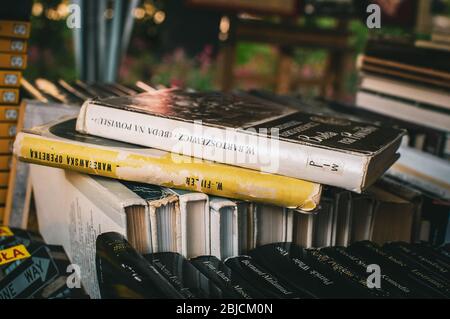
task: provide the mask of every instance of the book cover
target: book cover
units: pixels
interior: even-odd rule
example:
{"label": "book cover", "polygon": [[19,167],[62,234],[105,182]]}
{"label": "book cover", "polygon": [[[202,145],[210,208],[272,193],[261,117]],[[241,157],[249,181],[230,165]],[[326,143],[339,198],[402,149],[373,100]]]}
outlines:
{"label": "book cover", "polygon": [[182,299],[184,296],[174,287],[169,282],[157,269],[131,246],[121,234],[113,232],[107,232],[99,235],[96,239],[96,256],[95,261],[99,288],[102,298],[110,299],[119,298],[146,299],[163,298]]}
{"label": "book cover", "polygon": [[420,290],[432,297],[437,298],[449,298],[449,294],[448,287],[437,278],[429,273],[418,267],[407,263],[396,255],[389,254],[376,244],[367,241],[355,242],[347,248],[352,253],[360,255],[365,258],[369,258],[381,267],[386,272],[397,278],[405,278],[405,280],[412,281],[420,286]]}
{"label": "book cover", "polygon": [[[420,286],[413,284],[415,283],[404,279],[393,276],[387,272],[382,271],[380,280],[382,288],[388,291],[393,298],[419,298],[430,297],[421,291]],[[369,258],[365,258],[359,255],[352,253],[345,249],[345,247],[336,246],[334,247],[321,248],[324,253],[332,257],[345,266],[363,276],[367,277],[369,274],[367,271],[369,265],[376,263]]]}
{"label": "book cover", "polygon": [[18,133],[15,143],[15,152],[22,161],[74,170],[85,173],[105,176],[119,179],[135,181],[206,193],[223,197],[261,202],[308,211],[315,209],[320,199],[321,185],[293,178],[277,175],[270,175],[257,171],[205,161],[196,161],[191,158],[153,149],[144,148],[137,146],[77,133],[75,129],[75,120],[72,119]]}
{"label": "book cover", "polygon": [[354,289],[355,297],[370,298],[386,298],[391,297],[391,294],[382,287],[369,288],[367,284],[367,277],[358,273],[358,272],[353,271],[348,267],[331,256],[326,254],[325,251],[314,249],[308,249],[304,254],[308,260],[321,270],[325,272],[328,271],[330,272],[342,280],[348,285]]}
{"label": "book cover", "polygon": [[249,253],[256,263],[261,265],[293,287],[300,296],[308,298],[334,298],[338,297],[342,298],[357,297],[360,292],[359,297],[372,295],[361,289],[353,287],[351,283],[344,283],[337,275],[332,272],[325,272],[304,258],[306,256],[303,252],[301,248],[290,243],[277,243],[263,246],[256,248]]}
{"label": "book cover", "polygon": [[156,253],[144,255],[144,258],[151,263],[180,294],[186,299],[201,299],[210,298],[217,299],[226,297],[223,291],[211,280],[203,274],[183,256],[179,254],[171,252],[162,252],[160,253]]}
{"label": "book cover", "polygon": [[37,217],[41,234],[48,244],[54,244],[63,246],[72,262],[77,264],[84,270],[81,274],[81,280],[91,298],[99,298],[100,294],[97,282],[97,275],[95,267],[95,239],[100,233],[113,231],[124,234],[142,253],[151,253],[151,237],[149,233],[148,211],[146,201],[130,190],[116,181],[104,178],[82,174],[44,166],[30,165],[30,175],[35,201]]}
{"label": "book cover", "polygon": [[438,263],[425,255],[419,251],[411,248],[407,243],[403,242],[391,242],[383,245],[383,250],[387,252],[395,255],[402,258],[410,264],[420,267],[428,272],[432,273],[436,277],[440,278],[441,281],[446,283],[449,288],[450,286],[450,272],[448,267],[443,266]]}
{"label": "book cover", "polygon": [[244,94],[227,94],[215,92],[186,92],[175,88],[130,96],[88,100],[83,105],[77,121],[77,131],[125,142],[141,145],[261,171],[299,178],[340,187],[359,192],[379,177],[397,158],[396,152],[404,131],[390,127],[381,127],[369,123],[357,122],[341,117],[303,112],[287,106],[266,101]]}
{"label": "book cover", "polygon": [[190,262],[211,281],[215,283],[223,292],[223,296],[227,298],[244,299],[250,299],[265,298],[269,296],[265,292],[258,289],[260,285],[255,286],[242,277],[242,274],[234,270],[216,257],[214,256],[200,256],[190,260]]}
{"label": "book cover", "polygon": [[257,264],[250,256],[244,255],[233,257],[234,258],[229,258],[225,261],[225,265],[229,267],[234,272],[241,276],[266,297],[280,299],[295,299],[301,296],[297,293],[296,293],[294,288],[287,283],[283,282],[276,274],[270,272],[259,264]]}

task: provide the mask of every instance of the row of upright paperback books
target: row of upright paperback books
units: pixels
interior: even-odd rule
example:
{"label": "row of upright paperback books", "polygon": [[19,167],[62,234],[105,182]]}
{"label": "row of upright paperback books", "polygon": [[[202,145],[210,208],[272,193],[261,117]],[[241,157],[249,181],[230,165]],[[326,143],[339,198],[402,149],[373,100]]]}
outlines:
{"label": "row of upright paperback books", "polygon": [[[12,146],[18,125],[20,110],[20,102],[19,89],[22,76],[22,71],[26,68],[27,62],[27,40],[30,34],[30,21],[4,20],[0,18],[0,220],[3,220],[8,194],[8,187],[10,178]],[[29,20],[29,13],[28,16],[22,16],[21,18]]]}
{"label": "row of upright paperback books", "polygon": [[93,297],[102,297],[102,286],[97,283],[99,267],[94,261],[99,248],[94,239],[106,232],[116,232],[127,237],[129,243],[140,254],[174,253],[182,258],[193,260],[200,256],[212,256],[222,261],[248,254],[272,243],[289,242],[305,249],[332,246],[344,247],[367,239],[381,245],[391,241],[414,242],[424,240],[440,246],[446,239],[449,205],[391,176],[383,175],[399,157],[398,152],[405,131],[396,127],[364,121],[352,114],[337,113],[327,105],[308,103],[296,99],[269,95],[261,92],[238,92],[231,94],[173,89],[153,90],[135,95],[139,89],[113,84],[97,84],[52,82],[41,79],[35,82],[40,95],[61,103],[67,101],[77,104],[87,97],[76,118],[69,118],[21,132],[16,139],[14,152],[21,160],[39,165],[31,165],[31,177],[41,233],[47,242],[62,244],[72,261],[83,266],[83,281],[87,292]]}

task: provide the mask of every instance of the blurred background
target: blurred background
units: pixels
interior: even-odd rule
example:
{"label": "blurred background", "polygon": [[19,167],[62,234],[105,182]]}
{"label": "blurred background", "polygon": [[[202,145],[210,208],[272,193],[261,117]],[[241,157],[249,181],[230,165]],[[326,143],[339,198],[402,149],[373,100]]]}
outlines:
{"label": "blurred background", "polygon": [[[311,44],[286,46],[260,37],[257,30],[253,37],[246,35],[241,37],[233,31],[234,25],[265,23],[292,29],[297,28],[304,30],[342,30],[348,34],[344,58],[339,60],[341,76],[337,80],[340,87],[339,98],[352,103],[357,86],[356,58],[363,49],[369,36],[399,37],[405,39],[418,36],[417,22],[418,8],[411,9],[410,1],[391,0],[379,1],[385,14],[395,10],[401,13],[401,19],[391,24],[388,18],[382,18],[383,27],[379,29],[369,29],[366,24],[367,13],[363,11],[365,1],[295,1],[296,11],[291,14],[287,11],[280,14],[250,9],[248,13],[243,8],[213,7],[207,4],[215,1],[151,0],[137,1],[131,12],[134,23],[129,41],[129,45],[120,59],[118,67],[118,82],[131,83],[141,80],[153,85],[175,86],[206,90],[215,89],[247,89],[258,88],[284,93],[302,94],[308,96],[333,94],[330,83],[334,80],[326,80],[331,48]],[[32,7],[32,34],[29,45],[29,66],[24,74],[30,81],[38,77],[45,77],[50,80],[64,79],[70,81],[80,77],[75,66],[74,31],[66,26],[66,19],[69,13],[70,0],[34,0]],[[432,2],[430,13],[450,16],[450,0],[425,1]],[[113,5],[105,0],[104,21],[112,20],[114,14]],[[277,1],[267,1],[268,7],[276,8]],[[288,10],[287,1],[278,1],[282,8]],[[227,51],[232,46],[232,63]],[[260,32],[262,36],[266,32],[263,26]],[[228,1],[238,3],[243,1]]]}

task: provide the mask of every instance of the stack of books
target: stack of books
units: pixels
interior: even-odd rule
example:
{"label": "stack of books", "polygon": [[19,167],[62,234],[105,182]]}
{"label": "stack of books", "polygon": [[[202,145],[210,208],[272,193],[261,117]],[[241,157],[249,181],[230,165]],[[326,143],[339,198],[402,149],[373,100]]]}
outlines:
{"label": "stack of books", "polygon": [[12,5],[0,14],[0,221],[3,221],[8,194],[8,187],[12,173],[10,174],[12,158],[11,157],[13,141],[19,126],[19,119],[20,109],[23,108],[19,94],[19,89],[23,71],[27,65],[27,40],[30,35],[30,24],[29,20],[31,12],[31,0],[20,1],[20,4]]}
{"label": "stack of books", "polygon": [[68,281],[68,270],[72,269],[71,263],[62,246],[47,245],[39,234],[30,231],[4,226],[0,226],[0,299],[23,299],[27,298],[40,299],[49,299],[88,298],[81,285],[74,284],[73,290],[66,284]]}
{"label": "stack of books", "polygon": [[429,40],[418,40],[415,42],[416,46],[427,48],[443,50],[450,51],[450,17],[443,15],[435,15],[432,20],[432,25],[431,36]]}
{"label": "stack of books", "polygon": [[450,84],[450,52],[437,48],[424,48],[405,43],[395,43],[377,40],[369,42],[362,60],[361,82],[356,101],[359,112],[369,113],[376,121],[390,122],[394,125],[405,127],[409,134],[400,149],[401,157],[388,171],[388,175],[400,182],[404,187],[419,191],[422,195],[422,204],[429,207],[421,213],[423,219],[419,238],[432,242],[449,241],[449,232],[443,232],[444,228],[449,228],[450,196]]}
{"label": "stack of books", "polygon": [[362,71],[360,88],[357,94],[356,105],[366,110],[399,120],[402,126],[408,129],[409,135],[409,145],[437,156],[449,159],[450,153],[450,52],[444,50],[420,48],[408,43],[395,43],[379,40],[369,42],[363,57],[361,69]]}
{"label": "stack of books", "polygon": [[[102,233],[113,231],[126,236],[132,247],[142,254],[173,252],[190,259],[203,255],[214,256],[220,260],[243,255],[265,245],[280,242],[292,242],[304,248],[348,245],[363,240],[370,240],[380,245],[393,241],[417,241],[422,220],[422,198],[419,193],[404,188],[394,179],[382,175],[398,158],[398,150],[405,131],[394,127],[368,123],[347,114],[332,112],[326,108],[314,109],[279,101],[275,103],[250,92],[238,92],[231,94],[164,89],[138,94],[139,88],[112,84],[104,85],[59,81],[55,83],[46,80],[65,100],[75,100],[81,94],[91,98],[82,105],[78,118],[69,118],[21,132],[16,139],[14,152],[23,161],[40,165],[31,165],[31,178],[41,234],[47,242],[63,245],[72,261],[83,267],[83,283],[91,297],[101,297],[94,260],[97,249],[95,239]],[[43,89],[36,83],[41,94],[51,98]]]}

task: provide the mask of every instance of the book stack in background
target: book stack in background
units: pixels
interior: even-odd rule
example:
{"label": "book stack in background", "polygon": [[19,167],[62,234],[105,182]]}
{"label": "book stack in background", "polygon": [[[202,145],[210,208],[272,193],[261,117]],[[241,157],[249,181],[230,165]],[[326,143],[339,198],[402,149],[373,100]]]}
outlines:
{"label": "book stack in background", "polygon": [[362,71],[360,88],[357,94],[356,105],[366,110],[399,120],[402,126],[408,129],[409,137],[408,145],[442,158],[449,158],[450,144],[450,53],[444,50],[420,48],[408,43],[396,43],[378,40],[369,42],[362,60],[361,71]]}
{"label": "book stack in background", "polygon": [[361,65],[361,81],[355,105],[364,113],[376,120],[406,128],[409,136],[400,149],[401,157],[388,172],[389,176],[399,181],[406,187],[418,190],[422,195],[423,204],[429,208],[423,210],[423,219],[420,238],[432,242],[445,238],[448,242],[450,238],[448,230],[446,236],[442,231],[435,232],[440,228],[449,227],[450,193],[450,51],[435,47],[415,46],[411,44],[388,41],[375,40],[368,43]]}
{"label": "book stack in background", "polygon": [[[390,172],[404,131],[392,127],[402,127],[404,122],[351,106],[321,101],[306,101],[300,98],[283,96],[258,91],[240,92],[233,96],[233,103],[251,112],[244,117],[232,112],[228,95],[172,90],[156,91],[142,83],[138,86],[114,84],[89,84],[79,81],[69,83],[62,80],[52,82],[41,78],[34,82],[32,94],[53,103],[80,104],[84,98],[97,98],[86,103],[81,112],[95,124],[102,123],[111,128],[100,128],[95,135],[115,134],[115,129],[152,134],[154,139],[168,135],[156,129],[160,116],[138,122],[145,115],[139,110],[131,113],[133,120],[125,118],[130,109],[137,105],[146,112],[156,106],[159,111],[169,112],[172,107],[184,107],[176,115],[199,117],[198,112],[207,112],[200,117],[206,121],[229,122],[252,118],[261,103],[268,112],[277,103],[276,108],[289,109],[287,124],[281,124],[278,116],[266,126],[278,125],[282,137],[299,136],[317,139],[307,165],[298,165],[302,160],[302,152],[294,153],[280,170],[291,169],[292,174],[308,174],[304,167],[312,166],[315,182],[196,159],[136,145],[150,139],[144,138],[131,144],[77,132],[75,118],[64,119],[20,133],[15,146],[15,153],[24,161],[42,165],[31,165],[31,179],[41,232],[46,241],[63,245],[71,259],[85,268],[83,283],[91,296],[100,297],[93,260],[96,250],[94,239],[101,233],[112,231],[123,234],[140,254],[172,252],[190,259],[200,255],[210,255],[221,260],[246,254],[258,247],[277,242],[292,242],[307,249],[334,246],[348,246],[361,241],[370,240],[380,245],[398,241],[415,243],[422,240],[438,246],[449,241],[449,203],[445,188],[447,163],[441,169],[435,164],[424,166],[440,173],[434,178],[445,181],[433,186],[419,184]],[[364,156],[374,164],[350,165],[346,154],[355,155],[362,143],[367,148]],[[332,138],[337,126],[342,130],[337,136],[349,149],[339,143],[322,145],[318,140]],[[331,164],[325,161],[323,149],[329,150],[332,145],[333,156]],[[409,155],[402,145],[403,162],[417,158]],[[379,130],[388,143],[370,134]],[[106,120],[116,112],[120,112],[119,121]],[[191,104],[185,96],[190,94],[199,100]],[[215,108],[206,110],[200,107],[202,101]],[[89,111],[99,107],[99,120]],[[221,109],[226,103],[229,114],[222,116]],[[114,138],[131,139],[125,132]],[[312,117],[297,120],[310,112]],[[188,136],[190,131],[181,131],[181,135]],[[144,91],[154,92],[149,94],[136,95]],[[141,129],[148,124],[152,130]],[[390,167],[389,174],[380,175]],[[315,128],[308,137],[310,126]],[[357,131],[352,133],[351,128],[357,126]],[[343,179],[352,170],[357,171]],[[87,118],[79,116],[78,122]]]}
{"label": "book stack in background", "polygon": [[[27,65],[27,41],[30,35],[30,24],[29,19],[31,11],[31,1],[24,1],[30,4],[25,9],[21,8],[20,12],[16,12],[12,15],[7,13],[8,20],[5,20],[3,16],[0,16],[0,222],[3,222],[3,218],[8,205],[9,189],[10,181],[14,179],[14,163],[11,155],[12,151],[12,146],[17,130],[20,130],[20,115],[22,107],[19,89],[23,71]],[[15,11],[15,5],[11,5],[11,10]]]}
{"label": "book stack in background", "polygon": [[417,40],[415,43],[416,46],[426,48],[442,50],[450,51],[450,17],[442,15],[437,15],[432,18],[432,26],[431,35],[429,40]]}
{"label": "book stack in background", "polygon": [[[337,113],[333,104],[306,103],[300,99],[253,92],[239,92],[230,100],[230,95],[170,90],[153,91],[149,94],[137,95],[141,88],[112,84],[93,84],[37,79],[33,92],[53,102],[71,101],[76,104],[81,102],[80,96],[94,97],[111,96],[88,101],[80,113],[95,124],[103,122],[109,127],[96,131],[96,135],[111,134],[117,129],[154,135],[143,140],[152,142],[169,134],[157,129],[158,120],[168,118],[158,116],[138,122],[147,115],[139,111],[129,112],[129,105],[169,112],[172,107],[178,108],[177,116],[201,117],[205,121],[223,122],[215,127],[270,114],[273,119],[267,126],[278,126],[284,140],[309,137],[311,143],[294,143],[294,147],[311,147],[309,161],[304,160],[302,151],[285,151],[279,170],[290,171],[296,178],[197,159],[137,145],[142,139],[131,144],[77,132],[75,118],[64,119],[20,133],[15,144],[15,153],[24,161],[41,165],[31,165],[31,178],[41,234],[47,242],[62,244],[72,261],[84,266],[84,285],[91,296],[100,297],[93,260],[96,251],[95,238],[101,233],[112,231],[125,235],[139,253],[175,252],[189,259],[201,255],[212,255],[219,259],[238,256],[264,245],[279,242],[292,242],[305,248],[344,246],[363,240],[370,240],[379,244],[393,241],[414,242],[432,237],[435,245],[443,244],[447,231],[448,209],[443,203],[441,217],[429,216],[425,212],[434,211],[441,204],[424,198],[424,194],[389,176],[380,177],[398,157],[396,152],[404,132],[389,126],[368,124],[353,114],[343,113],[346,109],[340,106]],[[98,114],[103,119],[120,111],[119,122],[96,120],[90,109],[103,108]],[[219,145],[217,141],[188,138],[206,145]],[[429,235],[423,237],[423,223],[428,223]],[[289,110],[281,118],[273,110]],[[309,174],[311,181],[299,179],[300,174]],[[236,105],[247,112],[246,116],[233,109]],[[255,110],[261,107],[267,112],[261,115]],[[189,136],[189,131],[181,131],[180,136]],[[199,107],[205,101],[211,109]],[[131,138],[125,132],[117,137]],[[136,119],[126,119],[130,112]],[[225,104],[229,113],[221,112]],[[151,125],[151,130],[144,129],[144,125]],[[188,102],[193,96],[197,103]],[[158,148],[168,147],[169,141]],[[170,124],[162,127],[169,131]]]}

